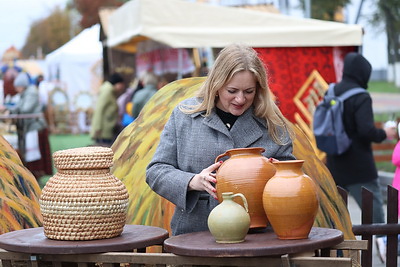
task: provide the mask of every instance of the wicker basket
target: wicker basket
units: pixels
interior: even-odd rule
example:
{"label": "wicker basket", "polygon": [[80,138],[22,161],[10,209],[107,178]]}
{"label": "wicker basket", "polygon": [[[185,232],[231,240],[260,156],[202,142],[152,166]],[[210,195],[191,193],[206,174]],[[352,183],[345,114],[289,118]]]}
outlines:
{"label": "wicker basket", "polygon": [[110,173],[113,160],[113,152],[110,148],[102,147],[84,147],[59,151],[53,153],[54,164],[57,169],[57,173],[49,179],[42,191],[39,202],[43,220],[44,233],[49,239],[64,240],[89,240],[110,238],[118,236],[122,233],[126,220],[126,212],[129,198],[126,188],[122,182]]}

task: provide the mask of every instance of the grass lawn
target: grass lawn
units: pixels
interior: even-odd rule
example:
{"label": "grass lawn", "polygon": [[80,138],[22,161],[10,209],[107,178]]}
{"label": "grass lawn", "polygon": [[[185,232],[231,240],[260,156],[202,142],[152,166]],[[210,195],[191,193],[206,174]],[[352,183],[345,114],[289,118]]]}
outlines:
{"label": "grass lawn", "polygon": [[[88,146],[93,144],[93,142],[88,134],[57,134],[52,134],[49,136],[49,140],[51,149],[51,154],[52,154],[56,151],[68,149],[73,148]],[[39,185],[40,185],[42,189],[43,187],[47,181],[51,176],[44,176],[39,179]],[[56,173],[56,170],[53,165],[53,173]]]}
{"label": "grass lawn", "polygon": [[400,93],[400,88],[395,86],[394,83],[392,83],[384,81],[370,81],[368,85],[368,91],[371,92],[390,93]]}

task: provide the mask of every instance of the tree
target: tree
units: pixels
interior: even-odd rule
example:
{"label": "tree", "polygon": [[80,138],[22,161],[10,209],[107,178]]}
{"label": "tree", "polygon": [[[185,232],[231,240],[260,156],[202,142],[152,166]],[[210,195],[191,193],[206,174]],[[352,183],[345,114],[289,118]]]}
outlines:
{"label": "tree", "polygon": [[[322,0],[312,0],[311,3],[311,18],[319,19],[324,20],[333,21],[337,20],[335,19],[337,12],[341,10],[340,9],[344,7],[352,1],[348,0],[328,0],[330,1]],[[306,8],[306,1],[308,0],[300,0],[300,6],[305,12]]]}
{"label": "tree", "polygon": [[24,58],[34,57],[39,54],[46,55],[58,48],[67,42],[81,30],[79,26],[73,24],[73,20],[71,18],[73,12],[68,6],[66,10],[62,10],[58,7],[56,7],[47,18],[36,20],[31,25],[30,31],[21,52]]}
{"label": "tree", "polygon": [[387,35],[388,43],[387,47],[388,53],[389,70],[392,74],[392,77],[388,77],[390,81],[395,81],[396,86],[400,86],[400,43],[400,2],[397,0],[377,0],[377,9],[371,21],[375,25],[383,24]]}
{"label": "tree", "polygon": [[87,28],[100,22],[99,13],[100,6],[101,7],[118,7],[122,5],[124,3],[128,1],[129,0],[73,0],[75,6],[78,11],[81,15],[82,17],[80,23],[81,27],[83,28]]}

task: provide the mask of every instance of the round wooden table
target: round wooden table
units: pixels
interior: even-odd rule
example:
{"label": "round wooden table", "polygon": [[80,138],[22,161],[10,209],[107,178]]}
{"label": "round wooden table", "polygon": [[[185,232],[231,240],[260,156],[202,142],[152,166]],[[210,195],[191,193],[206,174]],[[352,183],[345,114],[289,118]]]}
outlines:
{"label": "round wooden table", "polygon": [[245,257],[270,256],[308,252],[319,249],[332,247],[344,241],[343,233],[340,230],[334,229],[313,227],[309,235],[309,239],[289,240],[279,240],[271,228],[267,228],[265,232],[259,233],[247,234],[244,242],[231,244],[225,244],[217,243],[209,231],[191,233],[170,237],[164,241],[164,247],[165,251],[185,256],[220,257]]}
{"label": "round wooden table", "polygon": [[10,232],[0,235],[0,248],[10,251],[34,254],[74,254],[95,253],[112,252],[129,251],[136,249],[145,248],[154,245],[162,245],[164,240],[168,238],[169,235],[167,230],[157,227],[138,225],[125,225],[121,235],[114,238],[85,241],[66,241],[49,239],[45,236],[43,227],[26,229]]}

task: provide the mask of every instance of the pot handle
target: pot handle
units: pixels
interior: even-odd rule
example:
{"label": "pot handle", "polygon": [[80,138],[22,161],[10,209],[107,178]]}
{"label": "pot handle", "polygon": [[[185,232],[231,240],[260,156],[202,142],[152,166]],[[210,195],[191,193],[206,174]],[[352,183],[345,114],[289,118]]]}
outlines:
{"label": "pot handle", "polygon": [[235,193],[237,194],[233,194],[232,197],[233,198],[238,196],[242,198],[244,205],[244,207],[247,213],[248,213],[248,205],[247,201],[245,197],[242,193]]}
{"label": "pot handle", "polygon": [[216,157],[215,162],[216,164],[222,157],[227,156],[227,155],[226,151],[225,153],[221,154],[220,155]]}

